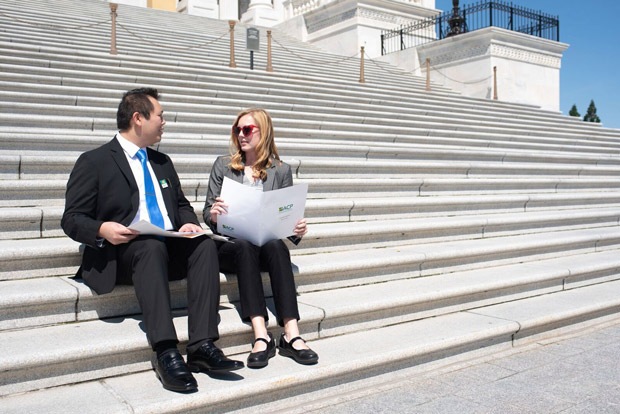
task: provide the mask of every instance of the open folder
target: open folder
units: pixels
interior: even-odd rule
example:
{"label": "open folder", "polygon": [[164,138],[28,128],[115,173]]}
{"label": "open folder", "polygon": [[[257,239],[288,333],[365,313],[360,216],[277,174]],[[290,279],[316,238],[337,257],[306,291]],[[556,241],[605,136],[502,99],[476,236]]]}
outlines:
{"label": "open folder", "polygon": [[205,235],[214,239],[215,240],[229,241],[227,237],[212,234],[212,233],[204,231],[198,232],[182,232],[168,231],[154,225],[149,222],[144,220],[141,220],[129,226],[130,229],[139,231],[141,235],[151,235],[167,237],[186,238],[193,238]]}
{"label": "open folder", "polygon": [[249,241],[255,245],[260,246],[271,240],[284,238],[294,235],[294,229],[298,221],[304,217],[305,207],[308,185],[302,184],[266,192],[246,186],[226,177],[224,177],[220,196],[228,206],[228,213],[218,216],[217,223],[217,230],[221,234]]}

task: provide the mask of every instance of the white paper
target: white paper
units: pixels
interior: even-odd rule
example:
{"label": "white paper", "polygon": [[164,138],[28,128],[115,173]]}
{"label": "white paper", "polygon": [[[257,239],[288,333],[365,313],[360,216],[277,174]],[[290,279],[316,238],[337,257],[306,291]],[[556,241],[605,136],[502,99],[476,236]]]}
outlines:
{"label": "white paper", "polygon": [[205,231],[195,232],[179,232],[167,231],[144,220],[141,220],[127,227],[133,230],[139,231],[141,235],[151,235],[167,237],[184,238],[194,238],[200,236],[205,235],[212,238],[216,240],[228,241],[228,238],[221,236],[212,234]]}
{"label": "white paper", "polygon": [[302,184],[266,192],[246,186],[226,177],[224,177],[220,196],[228,206],[228,213],[218,216],[217,225],[218,232],[225,235],[250,241],[257,246],[261,246],[270,240],[279,239],[294,235],[294,229],[298,221],[303,218],[304,214],[308,185]]}

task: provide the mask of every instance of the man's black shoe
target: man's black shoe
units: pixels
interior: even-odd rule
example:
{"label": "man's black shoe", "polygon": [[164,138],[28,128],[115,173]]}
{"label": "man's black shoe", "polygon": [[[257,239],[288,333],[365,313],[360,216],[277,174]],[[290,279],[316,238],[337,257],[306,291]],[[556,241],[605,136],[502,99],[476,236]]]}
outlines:
{"label": "man's black shoe", "polygon": [[156,374],[165,389],[178,392],[192,392],[197,391],[197,382],[191,373],[182,356],[177,349],[171,349],[164,352],[158,357],[153,354],[152,364]]}
{"label": "man's black shoe", "polygon": [[188,364],[189,368],[192,372],[209,371],[232,371],[240,369],[244,367],[244,362],[232,360],[226,357],[221,350],[214,345],[212,341],[207,341],[197,350],[192,353],[188,353]]}

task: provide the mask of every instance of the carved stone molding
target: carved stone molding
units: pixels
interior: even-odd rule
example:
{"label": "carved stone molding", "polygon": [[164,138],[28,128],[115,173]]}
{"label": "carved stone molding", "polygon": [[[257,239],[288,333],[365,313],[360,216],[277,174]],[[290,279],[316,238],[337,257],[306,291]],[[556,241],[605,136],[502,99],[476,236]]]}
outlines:
{"label": "carved stone molding", "polygon": [[326,18],[322,15],[306,17],[306,22],[308,33],[312,33],[356,17],[364,18],[376,21],[385,22],[392,24],[395,26],[408,25],[416,22],[417,20],[413,18],[407,18],[387,12],[361,7],[357,7]]}
{"label": "carved stone molding", "polygon": [[411,18],[407,18],[390,13],[376,10],[372,9],[362,8],[358,8],[358,16],[360,17],[367,18],[373,20],[387,22],[397,25],[408,25],[416,22],[419,20]]}
{"label": "carved stone molding", "polygon": [[327,18],[321,18],[324,16],[308,17],[306,18],[306,22],[307,30],[309,34],[334,25],[353,18],[357,15],[357,9],[352,9]]}
{"label": "carved stone molding", "polygon": [[446,53],[440,55],[424,56],[430,58],[433,65],[438,65],[460,60],[472,58],[480,56],[484,56],[489,54],[490,48],[490,44],[482,45],[467,48],[463,48],[455,50],[452,50]]}
{"label": "carved stone molding", "polygon": [[500,44],[492,44],[490,52],[492,56],[498,56],[521,61],[523,62],[541,65],[559,69],[561,66],[561,59],[560,57],[542,53],[532,51]]}
{"label": "carved stone molding", "polygon": [[[325,5],[333,2],[337,0],[289,0],[285,3],[285,7],[291,7],[293,16],[297,16],[316,9],[324,5]],[[422,0],[395,0],[398,2],[406,4],[410,4],[418,6],[422,6]]]}
{"label": "carved stone molding", "polygon": [[451,50],[439,55],[424,56],[430,58],[433,65],[438,65],[483,56],[488,56],[501,57],[516,60],[527,63],[535,64],[558,69],[561,67],[561,57],[556,56],[549,54],[542,53],[502,44],[491,43],[465,48]]}

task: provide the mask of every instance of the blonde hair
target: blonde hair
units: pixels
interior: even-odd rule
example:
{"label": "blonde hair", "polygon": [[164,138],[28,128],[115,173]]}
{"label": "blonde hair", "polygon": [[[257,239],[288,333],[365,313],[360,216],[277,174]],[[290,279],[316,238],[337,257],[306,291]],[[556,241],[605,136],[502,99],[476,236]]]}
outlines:
{"label": "blonde hair", "polygon": [[240,112],[232,126],[230,148],[231,160],[228,166],[234,170],[240,171],[244,170],[245,164],[245,154],[241,149],[237,135],[235,135],[234,130],[238,125],[239,121],[243,116],[250,115],[252,116],[260,131],[260,139],[256,149],[257,159],[252,168],[253,172],[253,177],[258,178],[264,181],[267,177],[266,170],[272,166],[274,160],[280,161],[279,155],[275,143],[273,125],[271,118],[267,112],[263,109],[251,108]]}

